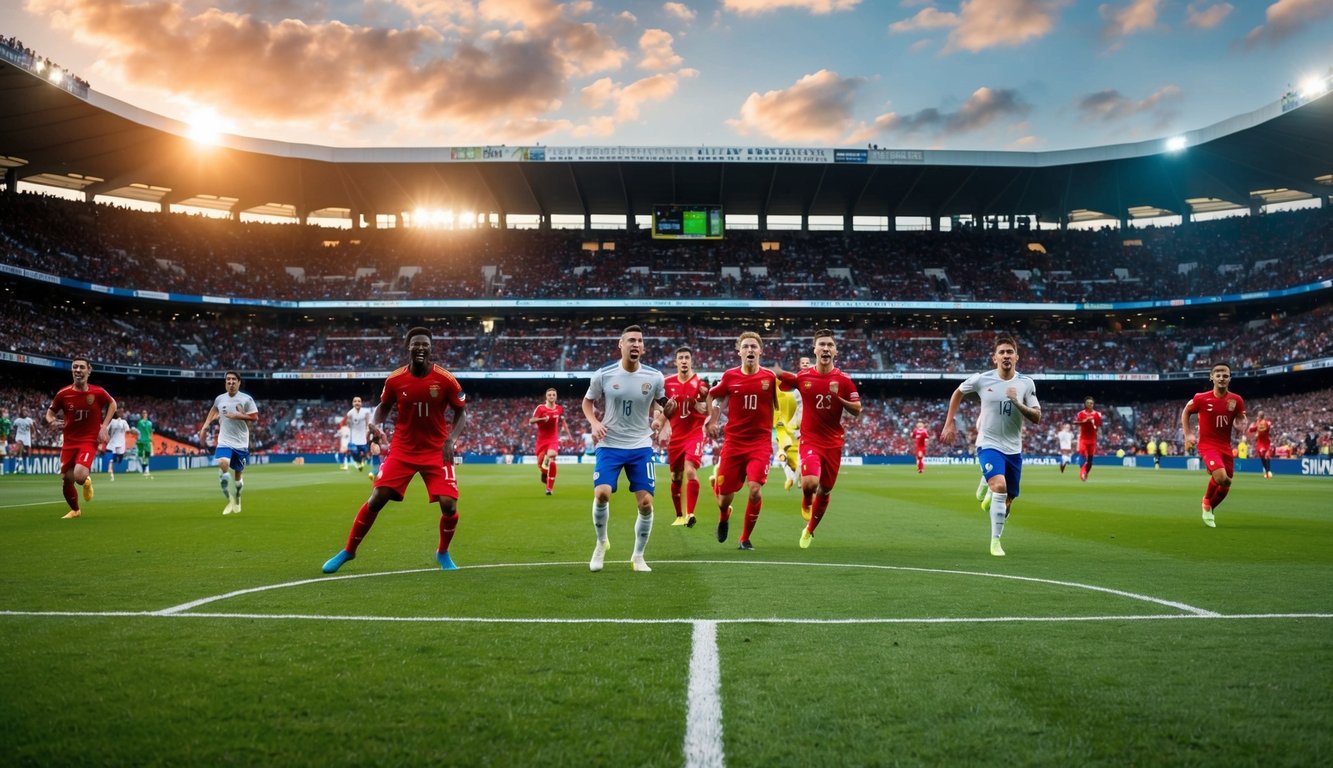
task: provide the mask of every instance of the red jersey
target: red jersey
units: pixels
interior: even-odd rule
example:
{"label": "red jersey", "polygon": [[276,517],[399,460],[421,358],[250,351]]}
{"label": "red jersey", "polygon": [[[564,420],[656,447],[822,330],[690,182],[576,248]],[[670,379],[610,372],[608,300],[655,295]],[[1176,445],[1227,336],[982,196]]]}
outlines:
{"label": "red jersey", "polygon": [[[839,398],[859,403],[859,394],[853,381],[839,369],[835,368],[826,373],[819,373],[814,366],[798,372],[785,386],[794,387],[800,392],[802,404],[801,431],[801,445],[816,448],[839,450],[844,446],[844,432],[841,419],[845,408]],[[833,394],[831,386],[837,383],[837,393]]]}
{"label": "red jersey", "polygon": [[924,452],[926,449],[926,445],[929,435],[929,431],[924,428],[916,428],[911,432],[911,437],[915,442],[915,447],[918,452]]}
{"label": "red jersey", "polygon": [[64,447],[96,445],[106,409],[114,402],[110,394],[103,388],[94,384],[88,384],[87,389],[82,391],[75,389],[73,385],[68,385],[57,392],[50,406],[52,411],[64,420],[63,435]]}
{"label": "red jersey", "polygon": [[1235,420],[1243,416],[1245,412],[1244,401],[1240,396],[1229,392],[1223,397],[1217,397],[1212,390],[1194,395],[1187,407],[1188,412],[1197,413],[1199,418],[1198,443],[1200,447],[1211,447],[1226,451],[1231,451],[1231,442],[1232,426]]}
{"label": "red jersey", "polygon": [[728,401],[724,437],[728,450],[734,452],[756,450],[770,446],[772,439],[773,415],[776,405],[777,378],[771,369],[761,368],[754,373],[744,374],[740,366],[726,370],[718,383],[709,390],[714,398],[726,397]]}
{"label": "red jersey", "polygon": [[1256,449],[1262,450],[1271,448],[1271,429],[1272,421],[1265,418],[1257,420],[1249,427],[1248,431],[1256,435]]}
{"label": "red jersey", "polygon": [[1099,411],[1094,410],[1090,411],[1085,409],[1080,411],[1077,415],[1075,420],[1079,428],[1079,442],[1095,443],[1097,433],[1103,422],[1103,418]]}
{"label": "red jersey", "polygon": [[533,413],[533,418],[541,419],[545,415],[549,420],[534,422],[537,429],[537,444],[542,444],[552,442],[559,442],[559,427],[564,411],[563,406],[559,405],[549,407],[542,403],[537,406]]}
{"label": "red jersey", "polygon": [[396,404],[396,418],[392,449],[395,455],[410,463],[433,463],[441,461],[441,452],[449,434],[451,419],[446,417],[446,409],[463,410],[465,403],[465,396],[458,381],[443,367],[434,364],[424,377],[415,377],[406,365],[389,374],[379,401],[383,404]]}
{"label": "red jersey", "polygon": [[665,376],[665,392],[668,399],[675,398],[677,405],[676,411],[669,418],[671,429],[670,443],[674,444],[683,443],[692,437],[696,437],[706,418],[706,414],[697,412],[693,405],[707,396],[708,388],[696,373],[682,383],[678,374]]}

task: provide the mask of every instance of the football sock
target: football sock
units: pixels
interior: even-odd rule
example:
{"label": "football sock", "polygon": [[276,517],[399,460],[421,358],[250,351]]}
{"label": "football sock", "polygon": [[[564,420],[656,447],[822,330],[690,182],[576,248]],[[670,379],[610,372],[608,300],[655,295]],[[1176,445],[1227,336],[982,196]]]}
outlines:
{"label": "football sock", "polygon": [[686,511],[687,515],[694,515],[700,491],[700,484],[697,478],[687,481],[686,488]]}
{"label": "football sock", "polygon": [[219,481],[222,493],[230,502],[231,496],[229,489],[229,479],[225,470],[219,473]]}
{"label": "football sock", "polygon": [[1219,487],[1214,480],[1210,477],[1203,499],[1211,507],[1213,506],[1216,493]]}
{"label": "football sock", "polygon": [[459,515],[455,509],[454,515],[441,515],[439,523],[439,546],[436,552],[443,553],[448,552],[452,539],[454,536],[459,520]]}
{"label": "football sock", "polygon": [[546,477],[545,482],[547,491],[553,490],[557,473],[557,467],[555,463],[551,461],[545,473]]}
{"label": "football sock", "polygon": [[811,506],[811,519],[806,528],[812,533],[814,532],[828,508],[830,501],[830,495],[816,495]]}
{"label": "football sock", "polygon": [[731,506],[730,504],[720,509],[720,516],[719,518],[720,522],[728,521],[731,513]]}
{"label": "football sock", "polygon": [[71,480],[65,480],[62,485],[62,493],[69,507],[73,511],[80,511],[79,501],[78,488]]}
{"label": "football sock", "polygon": [[670,485],[670,493],[676,517],[679,517],[683,515],[682,506],[682,485],[680,481],[673,479]]}
{"label": "football sock", "polygon": [[1215,510],[1229,494],[1230,486],[1217,485],[1216,489],[1212,495],[1212,501],[1210,506]]}
{"label": "football sock", "polygon": [[813,491],[807,491],[803,489],[803,502],[802,507],[806,509],[812,509],[813,500],[815,495]]}
{"label": "football sock", "polygon": [[355,519],[345,547],[346,551],[354,555],[361,542],[368,533],[374,523],[378,513],[370,510],[368,501],[361,506]]}
{"label": "football sock", "polygon": [[741,535],[740,541],[748,541],[759,517],[762,504],[762,499],[749,499],[746,505],[742,536]]}
{"label": "football sock", "polygon": [[640,510],[635,523],[635,539],[633,555],[639,557],[643,555],[647,543],[652,529],[653,519],[653,512],[650,507],[645,514],[643,510]]}
{"label": "football sock", "polygon": [[922,458],[918,458],[916,464],[919,471],[924,470],[924,462]]}
{"label": "football sock", "polygon": [[1005,524],[1007,513],[1006,511],[1007,493],[995,492],[992,495],[990,515],[992,526],[992,535],[995,539],[1001,537]]}
{"label": "football sock", "polygon": [[594,501],[592,509],[592,517],[596,536],[598,541],[607,541],[607,528],[609,517],[609,503],[599,503]]}
{"label": "football sock", "polygon": [[1085,474],[1090,472],[1093,465],[1094,459],[1094,455],[1090,453],[1085,456],[1085,464],[1084,462],[1085,470]]}
{"label": "football sock", "polygon": [[234,498],[237,504],[240,504],[240,499],[244,484],[243,480],[238,479],[235,484]]}

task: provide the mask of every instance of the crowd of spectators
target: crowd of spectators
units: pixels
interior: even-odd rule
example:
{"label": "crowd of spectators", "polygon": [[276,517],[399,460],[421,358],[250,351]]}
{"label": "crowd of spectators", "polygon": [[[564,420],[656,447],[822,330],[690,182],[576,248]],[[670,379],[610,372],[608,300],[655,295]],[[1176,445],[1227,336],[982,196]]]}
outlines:
{"label": "crowd of spectators", "polygon": [[[5,59],[47,79],[47,80],[80,96],[86,98],[89,92],[89,83],[69,70],[59,66],[48,58],[38,55],[36,51],[26,47],[23,42],[14,36],[0,35],[0,53]],[[59,73],[53,79],[53,72]]]}
{"label": "crowd of spectators", "polygon": [[1165,228],[1041,231],[961,229],[949,232],[764,232],[733,230],[723,242],[659,242],[638,231],[498,230],[441,231],[417,229],[344,230],[311,225],[250,223],[176,214],[164,215],[27,194],[0,196],[0,263],[118,287],[203,295],[278,300],[431,299],[493,297],[552,299],[665,298],[1027,302],[1101,302],[1223,295],[1309,284],[1333,275],[1333,212],[1310,210],[1237,217]]}

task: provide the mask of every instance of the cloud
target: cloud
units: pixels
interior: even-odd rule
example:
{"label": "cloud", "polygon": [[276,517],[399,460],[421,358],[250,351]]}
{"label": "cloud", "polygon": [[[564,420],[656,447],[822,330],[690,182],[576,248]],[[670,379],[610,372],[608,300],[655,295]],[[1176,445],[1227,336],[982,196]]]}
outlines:
{"label": "cloud", "polygon": [[693,21],[696,17],[696,11],[683,3],[677,2],[667,2],[663,4],[663,11],[668,15],[676,18],[682,21],[688,22]]}
{"label": "cloud", "polygon": [[1107,89],[1090,94],[1078,100],[1076,107],[1081,121],[1087,123],[1120,122],[1142,115],[1151,115],[1155,126],[1163,127],[1178,114],[1178,105],[1183,92],[1178,86],[1168,85],[1161,88],[1145,99],[1134,101],[1115,89]]}
{"label": "cloud", "polygon": [[723,0],[723,9],[741,15],[757,15],[787,9],[805,10],[813,14],[819,15],[854,10],[862,0]]}
{"label": "cloud", "polygon": [[[960,5],[957,23],[950,32],[943,53],[963,50],[975,53],[992,47],[1016,47],[1048,34],[1054,30],[1059,10],[1071,0],[965,0]],[[944,19],[942,14],[937,20],[942,23]]]}
{"label": "cloud", "polygon": [[951,12],[943,12],[933,7],[928,7],[921,10],[909,19],[890,24],[889,29],[893,32],[898,33],[956,27],[961,23],[959,15]]}
{"label": "cloud", "polygon": [[786,142],[836,143],[843,137],[860,128],[854,117],[856,96],[867,81],[863,78],[844,78],[829,70],[821,70],[803,77],[787,89],[751,93],[740,107],[739,117],[726,120],[726,124],[742,136],[762,136]]}
{"label": "cloud", "polygon": [[955,112],[945,112],[935,108],[927,108],[906,116],[894,114],[881,116],[881,124],[885,131],[902,134],[923,132],[944,136],[956,135],[984,128],[1006,117],[1024,117],[1032,111],[1031,105],[1027,104],[1017,91],[1010,89],[993,89],[985,86],[978,88]]}
{"label": "cloud", "polygon": [[1187,24],[1200,29],[1213,29],[1222,23],[1231,13],[1234,9],[1230,3],[1223,2],[1202,9],[1201,4],[1191,2],[1187,7]]}
{"label": "cloud", "polygon": [[1100,5],[1098,10],[1103,22],[1102,37],[1113,49],[1118,47],[1123,38],[1140,31],[1152,30],[1156,27],[1160,0],[1133,0],[1127,5],[1118,7],[1108,4]]}
{"label": "cloud", "polygon": [[673,49],[674,37],[662,29],[651,29],[644,32],[639,39],[639,46],[644,58],[639,62],[639,67],[650,70],[662,71],[671,69],[679,66],[683,60]]}
{"label": "cloud", "polygon": [[696,77],[699,71],[685,68],[672,73],[660,73],[648,76],[624,86],[618,84],[608,77],[601,78],[580,90],[580,103],[590,110],[601,110],[611,106],[611,113],[593,116],[577,135],[610,135],[618,125],[638,120],[645,104],[663,102],[674,96],[682,79]]}
{"label": "cloud", "polygon": [[1275,45],[1308,26],[1333,14],[1333,3],[1328,0],[1276,0],[1265,11],[1266,23],[1255,27],[1244,39],[1244,45],[1251,48],[1264,43]]}

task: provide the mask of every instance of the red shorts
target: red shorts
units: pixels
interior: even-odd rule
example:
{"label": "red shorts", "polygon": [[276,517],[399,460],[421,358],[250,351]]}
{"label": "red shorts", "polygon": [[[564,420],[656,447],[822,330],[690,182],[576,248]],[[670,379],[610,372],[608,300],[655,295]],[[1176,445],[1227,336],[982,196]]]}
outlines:
{"label": "red shorts", "polygon": [[667,453],[670,470],[675,474],[684,470],[684,465],[687,461],[697,467],[701,466],[702,461],[705,438],[701,435],[691,436],[680,442],[673,440],[669,441]]}
{"label": "red shorts", "polygon": [[1269,445],[1256,446],[1255,453],[1256,451],[1256,457],[1263,459],[1272,458],[1272,447],[1270,443]]}
{"label": "red shorts", "polygon": [[541,458],[550,452],[559,453],[559,449],[560,443],[558,437],[556,440],[537,443],[536,450],[536,455]]}
{"label": "red shorts", "polygon": [[62,472],[69,471],[76,465],[91,469],[93,460],[98,453],[94,444],[75,444],[62,447],[60,459]]}
{"label": "red shorts", "polygon": [[768,476],[772,454],[771,445],[749,449],[729,450],[730,444],[724,444],[721,458],[716,471],[716,492],[719,496],[737,493],[747,480],[764,484]]}
{"label": "red shorts", "polygon": [[926,455],[926,449],[919,447],[915,449],[915,457],[918,459],[924,459]]}
{"label": "red shorts", "polygon": [[1094,441],[1085,441],[1079,440],[1077,451],[1080,455],[1095,455],[1096,451],[1096,445]]}
{"label": "red shorts", "polygon": [[818,476],[820,487],[826,490],[831,490],[836,483],[840,469],[841,457],[841,449],[819,448],[802,443],[800,450],[800,472],[802,476]]}
{"label": "red shorts", "polygon": [[1198,449],[1200,457],[1206,470],[1211,473],[1220,468],[1224,468],[1228,477],[1234,476],[1234,456],[1230,450],[1226,450],[1213,446],[1200,445]]}
{"label": "red shorts", "polygon": [[382,464],[379,474],[374,484],[374,488],[385,488],[391,491],[395,501],[402,501],[408,485],[416,474],[420,474],[426,486],[430,502],[436,502],[445,497],[456,500],[459,496],[454,466],[437,463],[421,464],[404,461],[398,453],[392,451]]}

